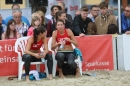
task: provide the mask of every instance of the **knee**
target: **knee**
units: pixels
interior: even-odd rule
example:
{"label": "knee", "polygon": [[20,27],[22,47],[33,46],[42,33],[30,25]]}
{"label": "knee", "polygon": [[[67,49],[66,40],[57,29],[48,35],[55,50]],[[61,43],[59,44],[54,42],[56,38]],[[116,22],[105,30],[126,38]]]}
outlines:
{"label": "knee", "polygon": [[23,61],[31,61],[31,55],[27,54],[24,54],[22,58]]}
{"label": "knee", "polygon": [[52,61],[53,61],[52,56],[51,54],[50,54],[45,55],[47,56],[47,60]]}
{"label": "knee", "polygon": [[69,62],[68,60],[68,65],[72,68],[77,69],[77,65],[74,61],[70,60]]}
{"label": "knee", "polygon": [[75,55],[71,54],[67,57],[70,58],[67,63],[68,63],[69,66],[73,68],[75,68],[74,56]]}
{"label": "knee", "polygon": [[74,61],[70,60],[69,62],[68,60],[68,65],[71,67],[73,67],[74,63]]}
{"label": "knee", "polygon": [[56,56],[56,60],[64,61],[64,59],[65,55],[62,53],[57,53]]}

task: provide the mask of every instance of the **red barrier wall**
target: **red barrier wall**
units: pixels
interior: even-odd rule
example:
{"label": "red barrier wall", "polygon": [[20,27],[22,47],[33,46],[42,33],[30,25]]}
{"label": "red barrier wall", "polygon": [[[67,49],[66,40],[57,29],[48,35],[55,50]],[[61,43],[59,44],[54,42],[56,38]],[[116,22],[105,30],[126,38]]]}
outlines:
{"label": "red barrier wall", "polygon": [[[92,36],[80,37],[76,37],[77,40],[79,44],[78,48],[81,50],[83,57],[83,64],[82,69],[83,67],[83,71],[92,70],[112,70],[114,67],[113,62],[113,58],[112,41],[112,37],[111,35],[107,35],[105,36]],[[6,41],[1,41],[0,44],[0,67],[1,71],[0,72],[0,76],[6,76],[17,75],[18,73],[18,62],[17,53],[14,52],[14,48],[15,40],[4,40]],[[43,69],[42,70],[43,72]]]}

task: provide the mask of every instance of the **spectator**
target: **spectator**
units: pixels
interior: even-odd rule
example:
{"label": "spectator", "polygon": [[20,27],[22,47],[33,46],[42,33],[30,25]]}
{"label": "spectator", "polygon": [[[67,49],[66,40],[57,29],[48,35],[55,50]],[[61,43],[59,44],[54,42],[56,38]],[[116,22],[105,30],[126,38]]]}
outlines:
{"label": "spectator", "polygon": [[118,34],[118,29],[117,25],[113,24],[110,24],[108,27],[107,34]]}
{"label": "spectator", "polygon": [[18,10],[14,10],[13,15],[13,19],[15,20],[16,24],[16,29],[18,32],[19,34],[20,32],[21,37],[28,35],[26,34],[28,33],[24,33],[28,30],[29,26],[27,24],[22,21],[21,20],[22,13],[20,9],[16,9]]}
{"label": "spectator", "polygon": [[[65,28],[67,29],[71,29],[72,27],[69,21],[67,20],[66,19],[66,12],[61,10],[57,12],[56,15],[56,20],[61,19],[63,20],[65,24]],[[52,36],[52,32],[53,32],[51,27],[49,31],[49,27],[47,30],[47,36]],[[57,29],[55,27],[52,28]]]}
{"label": "spectator", "polygon": [[124,11],[125,12],[121,14],[121,32],[123,33],[127,33],[128,34],[129,33],[130,35],[130,5],[126,6],[126,7]]}
{"label": "spectator", "polygon": [[45,15],[47,10],[45,6],[40,6],[37,11],[42,11]]}
{"label": "spectator", "polygon": [[86,6],[82,6],[81,10],[81,14],[79,15],[74,17],[73,26],[73,31],[76,37],[77,36],[85,36],[87,33],[87,29],[85,28],[87,28],[89,23],[93,21],[91,19],[87,17],[88,13],[88,8]]}
{"label": "spectator", "polygon": [[2,18],[0,14],[0,41],[1,39],[2,34],[4,31],[2,24],[3,25],[2,23]]}
{"label": "spectator", "polygon": [[2,18],[2,24],[6,25],[4,18],[3,20]]}
{"label": "spectator", "polygon": [[[56,25],[57,31],[56,29],[53,33],[52,40],[52,49],[56,49],[58,46],[58,50],[57,53],[55,57],[57,61],[57,63],[59,70],[59,76],[60,78],[64,78],[63,71],[62,73],[62,68],[65,60],[66,62],[67,60],[67,64],[72,68],[76,69],[76,77],[79,77],[80,75],[79,68],[78,68],[76,63],[74,62],[75,58],[73,53],[73,49],[71,43],[75,45],[76,47],[78,44],[71,30],[69,29],[65,29],[64,21],[62,20],[57,20]],[[62,44],[63,46],[62,48],[60,47]]]}
{"label": "spectator", "polygon": [[37,14],[41,16],[40,19],[40,25],[41,25],[47,28],[47,26],[45,20],[45,14],[41,11],[36,11]]}
{"label": "spectator", "polygon": [[49,21],[50,20],[51,20],[53,16],[52,12],[53,13],[51,10],[51,14],[45,16],[47,25]]}
{"label": "spectator", "polygon": [[[65,11],[65,3],[63,2],[58,2],[57,5],[58,5],[63,9],[61,10]],[[73,21],[72,19],[72,16],[71,15],[66,13],[66,18],[70,23],[71,21],[71,25]]]}
{"label": "spectator", "polygon": [[102,34],[106,34],[107,32],[108,26],[111,24],[116,24],[117,25],[115,16],[109,14],[108,11],[108,3],[105,2],[101,2],[99,6],[100,7],[101,15],[100,14],[97,18],[96,16],[95,23],[97,27],[97,34],[101,35]]}
{"label": "spectator", "polygon": [[95,22],[95,18],[98,16],[99,12],[99,7],[97,5],[93,5],[92,7],[91,5],[90,14],[88,14],[88,17],[94,22]]}
{"label": "spectator", "polygon": [[[27,18],[23,16],[21,16],[21,20],[29,26],[30,26],[30,24]],[[17,4],[13,4],[12,7],[12,13],[13,15],[13,11],[17,9],[20,9],[20,6]],[[10,16],[6,18],[5,21],[6,26],[8,22],[10,19],[13,19],[13,16]],[[22,12],[21,11],[21,13],[22,13]]]}
{"label": "spectator", "polygon": [[2,17],[0,13],[0,25],[3,30],[3,32],[5,32],[7,28],[5,24],[2,23]]}
{"label": "spectator", "polygon": [[94,22],[90,22],[88,25],[87,30],[87,34],[90,35],[97,35],[97,28],[95,23]]}
{"label": "spectator", "polygon": [[4,33],[2,26],[0,24],[0,41],[2,37],[2,35],[3,31]]}
{"label": "spectator", "polygon": [[5,31],[2,35],[2,40],[9,39],[16,39],[20,38],[20,35],[17,31],[15,27],[16,26],[16,22],[12,19],[11,18],[8,22],[7,27],[6,33]]}
{"label": "spectator", "polygon": [[114,8],[112,7],[114,6],[110,6],[109,4],[108,9],[109,14],[113,15]]}
{"label": "spectator", "polygon": [[118,16],[116,16],[112,13],[114,12],[114,7],[109,5],[108,8],[108,13],[111,15],[115,16],[115,17],[117,21]]}
{"label": "spectator", "polygon": [[[47,10],[45,6],[40,6],[38,9],[38,11],[42,11],[44,14],[45,18],[45,22],[47,25],[49,21],[50,19],[51,20],[52,16],[51,17],[49,20],[48,18],[47,19],[45,15]],[[50,16],[50,15],[49,14],[49,16]]]}
{"label": "spectator", "polygon": [[80,10],[76,10],[75,15],[76,16],[80,15],[81,13],[81,11]]}
{"label": "spectator", "polygon": [[32,17],[31,24],[31,26],[28,30],[27,36],[32,36],[33,34],[33,30],[37,28],[38,28],[38,27],[40,24],[40,20],[37,16],[33,16],[35,17]]}
{"label": "spectator", "polygon": [[[57,5],[53,5],[51,8],[52,13],[53,15],[52,19],[48,22],[47,27],[47,34],[48,32],[47,37],[51,37],[52,35],[52,33],[55,29],[56,16],[56,14],[60,9],[61,11],[61,7]],[[50,30],[51,30],[51,31],[50,32]]]}
{"label": "spectator", "polygon": [[59,19],[62,19],[63,20],[65,24],[65,28],[67,28],[71,29],[72,27],[71,23],[67,20],[66,19],[66,12],[61,10],[59,11],[58,11],[56,16],[58,20]]}
{"label": "spectator", "polygon": [[[31,80],[29,79],[30,63],[33,62],[39,62],[37,61],[41,62],[41,58],[45,58],[43,59],[47,60],[47,66],[49,75],[49,79],[52,79],[52,72],[53,62],[52,55],[50,54],[48,54],[48,48],[47,44],[46,31],[45,27],[41,26],[40,26],[36,29],[34,29],[34,33],[33,36],[30,36],[27,43],[25,51],[25,53],[22,57],[22,61],[26,62],[24,64],[25,68],[26,80],[27,82]],[[44,52],[41,52],[40,51],[40,49],[43,45],[44,47]],[[39,51],[40,53],[39,55]]]}

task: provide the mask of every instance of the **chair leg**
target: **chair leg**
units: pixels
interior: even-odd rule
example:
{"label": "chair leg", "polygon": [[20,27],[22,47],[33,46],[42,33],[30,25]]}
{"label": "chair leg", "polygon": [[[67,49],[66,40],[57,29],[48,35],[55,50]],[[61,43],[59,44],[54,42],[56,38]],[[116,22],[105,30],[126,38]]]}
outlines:
{"label": "chair leg", "polygon": [[80,71],[80,75],[82,76],[82,62],[80,61],[80,57],[78,55],[78,58],[74,61],[76,62],[78,66]]}
{"label": "chair leg", "polygon": [[82,77],[82,66],[79,66],[80,74]]}
{"label": "chair leg", "polygon": [[19,65],[18,76],[18,80],[21,80],[22,75],[22,71],[23,65],[22,63],[20,64]]}
{"label": "chair leg", "polygon": [[78,67],[79,67],[81,77],[82,75],[82,63],[79,61],[76,62]]}
{"label": "chair leg", "polygon": [[57,60],[53,61],[53,67],[52,74],[54,78],[56,75],[56,71],[57,61],[55,61]]}
{"label": "chair leg", "polygon": [[48,78],[49,76],[47,64],[47,60],[45,63],[45,71]]}
{"label": "chair leg", "polygon": [[53,62],[53,67],[52,74],[54,78],[56,76],[56,72],[57,62],[55,59],[55,54],[56,53],[52,52]]}
{"label": "chair leg", "polygon": [[40,64],[36,64],[36,69],[39,73],[40,71]]}

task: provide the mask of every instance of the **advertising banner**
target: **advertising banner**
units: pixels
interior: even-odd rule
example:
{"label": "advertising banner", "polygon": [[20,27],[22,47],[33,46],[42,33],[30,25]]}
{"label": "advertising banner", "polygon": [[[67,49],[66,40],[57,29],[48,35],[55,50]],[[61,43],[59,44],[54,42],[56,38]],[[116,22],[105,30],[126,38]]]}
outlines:
{"label": "advertising banner", "polygon": [[[80,37],[76,37],[76,38],[78,42],[78,48],[81,50],[82,54],[83,61],[82,64],[83,71],[94,70],[112,70],[114,69],[113,58],[112,41],[112,36],[110,35],[106,35],[104,36],[92,36]],[[0,72],[0,76],[6,76],[17,75],[18,73],[18,57],[17,53],[15,53],[14,49],[15,41],[17,40],[4,40],[6,41],[1,41],[0,44],[0,67],[1,71]],[[44,71],[44,65],[42,65],[41,70],[42,71]],[[31,69],[35,69],[35,66],[34,66],[32,67],[31,68]]]}

